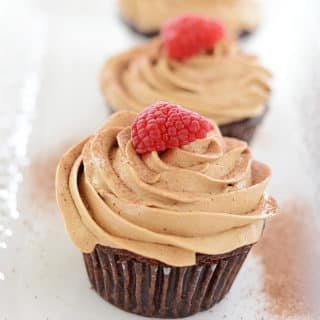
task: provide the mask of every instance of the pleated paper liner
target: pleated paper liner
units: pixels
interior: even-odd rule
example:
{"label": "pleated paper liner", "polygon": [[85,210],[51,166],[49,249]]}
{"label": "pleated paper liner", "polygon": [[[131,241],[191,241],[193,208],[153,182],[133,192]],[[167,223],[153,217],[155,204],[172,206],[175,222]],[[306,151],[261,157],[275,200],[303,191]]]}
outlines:
{"label": "pleated paper liner", "polygon": [[[131,21],[120,14],[119,13],[119,18],[132,32],[144,37],[151,38],[159,35],[160,31],[159,29],[150,31],[143,31],[138,28],[135,23],[131,22]],[[238,38],[244,39],[245,38],[249,36],[253,33],[253,30],[243,30],[238,34]]]}
{"label": "pleated paper liner", "polygon": [[231,137],[246,141],[246,142],[250,143],[254,135],[257,128],[262,122],[264,117],[268,111],[268,106],[266,106],[262,114],[256,117],[248,118],[240,121],[222,125],[219,126],[221,132],[223,136]]}
{"label": "pleated paper liner", "polygon": [[98,245],[91,254],[83,254],[88,275],[92,286],[101,297],[112,304],[123,310],[149,317],[168,318],[178,318],[185,317],[210,308],[227,294],[250,250],[252,245],[244,246],[226,254],[218,255],[197,255],[197,264],[189,267],[171,267],[157,261],[148,259],[126,251]]}

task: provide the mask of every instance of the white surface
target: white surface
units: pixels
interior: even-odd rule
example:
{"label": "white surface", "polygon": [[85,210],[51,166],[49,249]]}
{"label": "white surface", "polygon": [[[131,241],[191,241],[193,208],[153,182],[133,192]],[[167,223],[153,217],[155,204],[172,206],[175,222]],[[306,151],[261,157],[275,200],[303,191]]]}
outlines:
{"label": "white surface", "polygon": [[[114,0],[24,1],[0,1],[0,200],[0,320],[41,319],[141,319],[141,317],[127,314],[106,303],[90,289],[81,255],[73,246],[66,233],[52,195],[44,195],[42,184],[35,188],[37,181],[48,181],[50,191],[53,169],[48,167],[67,145],[79,140],[97,128],[103,122],[107,112],[99,92],[98,83],[99,70],[105,58],[144,39],[132,34],[118,19]],[[312,32],[315,7],[305,5],[301,11],[301,1],[284,1],[270,0],[266,6],[264,25],[259,32],[244,40],[244,45],[252,51],[261,55],[263,61],[277,74],[274,83],[275,90],[270,113],[256,137],[254,149],[255,156],[273,166],[274,175],[270,190],[281,202],[296,194],[316,206],[315,196],[320,184],[319,177],[312,176],[318,165],[314,159],[319,159],[318,150],[301,120],[311,118],[316,107],[314,93],[319,86],[309,93],[307,83],[319,79],[311,64],[319,54],[320,48],[314,36],[311,50],[304,30]],[[218,305],[211,310],[197,315],[189,319],[243,319],[248,320],[277,318],[268,314],[265,308],[266,301],[261,290],[261,267],[257,258],[251,255],[241,272],[230,294]],[[303,98],[309,100],[309,111],[300,107]],[[309,21],[308,28],[303,29],[298,22]],[[319,121],[310,121],[315,128],[319,128]],[[303,97],[296,88],[305,88]],[[34,178],[35,170],[40,177]]]}

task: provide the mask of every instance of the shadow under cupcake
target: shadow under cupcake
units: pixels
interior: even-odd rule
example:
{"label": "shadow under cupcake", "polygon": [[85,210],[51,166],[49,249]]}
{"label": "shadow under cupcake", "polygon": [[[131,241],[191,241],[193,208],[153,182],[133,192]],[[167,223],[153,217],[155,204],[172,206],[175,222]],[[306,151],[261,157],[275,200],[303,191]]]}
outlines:
{"label": "shadow under cupcake", "polygon": [[194,16],[182,16],[169,21],[163,28],[161,37],[154,39],[143,45],[117,55],[108,60],[103,68],[101,76],[101,89],[109,107],[113,110],[131,110],[139,113],[146,105],[150,105],[159,100],[164,99],[184,106],[215,121],[219,126],[224,135],[241,139],[250,142],[257,128],[261,123],[266,113],[271,91],[270,84],[271,73],[261,65],[255,56],[244,54],[239,48],[237,42],[226,37],[222,25],[216,21]]}
{"label": "shadow under cupcake", "polygon": [[107,301],[126,311],[150,317],[174,318],[185,317],[210,308],[228,293],[250,249],[261,238],[266,219],[275,215],[277,207],[275,200],[265,195],[265,189],[271,173],[267,165],[253,160],[247,143],[236,139],[223,137],[215,124],[197,114],[170,103],[159,102],[139,114],[127,111],[118,112],[109,117],[104,125],[93,135],[72,148],[64,154],[57,169],[56,182],[57,201],[64,218],[66,228],[74,243],[82,252],[90,282],[97,293]]}

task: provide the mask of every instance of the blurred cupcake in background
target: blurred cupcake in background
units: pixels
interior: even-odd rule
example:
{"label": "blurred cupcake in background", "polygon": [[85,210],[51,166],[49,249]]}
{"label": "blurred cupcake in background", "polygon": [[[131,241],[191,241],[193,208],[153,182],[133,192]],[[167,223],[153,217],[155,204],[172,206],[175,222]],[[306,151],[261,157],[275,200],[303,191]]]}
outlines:
{"label": "blurred cupcake in background", "polygon": [[184,14],[197,14],[212,18],[217,18],[225,24],[227,30],[230,34],[237,35],[253,31],[258,25],[260,18],[260,0],[118,0],[121,14],[129,26],[140,33],[147,35],[153,35],[159,32],[164,22],[173,17]]}
{"label": "blurred cupcake in background", "polygon": [[277,205],[275,200],[264,193],[271,174],[268,166],[253,159],[247,143],[236,139],[223,137],[214,123],[195,113],[173,104],[159,101],[139,114],[128,111],[114,113],[98,131],[66,152],[60,161],[57,171],[56,185],[57,199],[70,237],[83,254],[88,275],[92,286],[101,297],[123,310],[151,317],[173,318],[184,317],[208,309],[221,300],[229,291],[252,246],[261,238],[266,220],[276,214]]}
{"label": "blurred cupcake in background", "polygon": [[267,104],[271,91],[269,84],[271,73],[259,63],[257,57],[243,53],[238,46],[237,41],[226,35],[223,25],[216,20],[190,15],[184,15],[170,20],[163,26],[160,37],[156,37],[145,44],[114,56],[106,62],[102,71],[101,84],[102,92],[109,106],[114,110],[126,109],[138,112],[148,105],[162,99],[168,100],[182,105],[215,121],[224,135],[238,138],[249,142],[253,136],[256,129],[261,122],[267,110]]}

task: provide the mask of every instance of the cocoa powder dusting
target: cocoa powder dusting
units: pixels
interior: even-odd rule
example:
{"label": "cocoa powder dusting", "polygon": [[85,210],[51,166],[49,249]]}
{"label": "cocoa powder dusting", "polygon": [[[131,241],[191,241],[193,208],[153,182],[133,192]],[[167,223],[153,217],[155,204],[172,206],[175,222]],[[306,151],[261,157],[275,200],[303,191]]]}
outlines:
{"label": "cocoa powder dusting", "polygon": [[312,212],[308,205],[294,201],[289,201],[281,205],[281,214],[268,223],[263,237],[259,243],[254,247],[254,253],[261,258],[264,270],[264,291],[268,299],[268,311],[286,319],[291,316],[300,316],[304,315],[316,319],[320,319],[318,308],[316,301],[320,294],[320,278],[318,270],[320,269],[320,260],[319,231],[312,216]]}
{"label": "cocoa powder dusting", "polygon": [[38,154],[32,158],[27,174],[31,186],[30,191],[30,198],[33,203],[33,205],[37,207],[37,209],[46,209],[53,204],[55,204],[55,175],[57,166],[60,159],[65,151],[69,149],[72,143],[68,143],[58,148],[45,153]]}

